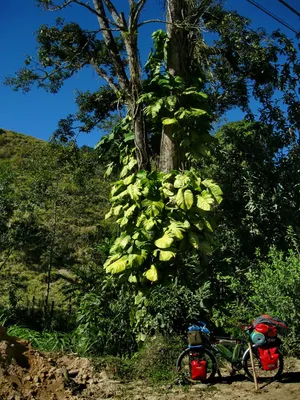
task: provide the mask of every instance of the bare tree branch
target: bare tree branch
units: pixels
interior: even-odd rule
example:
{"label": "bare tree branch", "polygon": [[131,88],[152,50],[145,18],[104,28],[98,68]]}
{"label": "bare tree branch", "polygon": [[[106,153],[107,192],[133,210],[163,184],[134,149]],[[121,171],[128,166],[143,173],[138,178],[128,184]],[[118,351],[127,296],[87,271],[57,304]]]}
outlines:
{"label": "bare tree branch", "polygon": [[100,68],[96,63],[94,59],[91,59],[90,62],[94,69],[96,73],[104,79],[115,93],[119,93],[119,89],[113,81],[113,79],[107,75],[107,74],[104,69]]}
{"label": "bare tree branch", "polygon": [[137,7],[136,10],[133,21],[134,26],[135,25],[137,25],[140,14],[146,2],[146,0],[139,0],[136,4]]}
{"label": "bare tree branch", "polygon": [[62,5],[48,4],[45,3],[41,1],[38,2],[48,11],[58,11],[63,9],[71,4],[74,0],[65,0],[63,4]]}
{"label": "bare tree branch", "polygon": [[[101,16],[95,9],[88,5],[88,3],[85,3],[79,0],[73,0],[75,3],[86,8],[91,12],[97,16]],[[107,15],[106,18],[109,23],[110,24],[118,28],[119,29],[121,28],[118,23],[115,22],[107,18]]]}
{"label": "bare tree branch", "polygon": [[173,23],[165,21],[166,20],[154,19],[149,19],[151,20],[147,20],[142,22],[138,24],[137,23],[137,27],[140,27],[146,24],[153,23],[160,23],[169,24],[173,24]]}
{"label": "bare tree branch", "polygon": [[111,0],[103,0],[104,2],[104,3],[108,9],[116,24],[120,24],[121,20],[117,10],[115,6],[114,5]]}
{"label": "bare tree branch", "polygon": [[129,86],[129,81],[125,71],[115,40],[112,32],[108,30],[110,28],[104,7],[103,0],[93,0],[94,6],[97,13],[97,17],[100,28],[102,31],[103,38],[112,58],[112,62],[118,78],[120,86],[123,91],[128,90]]}
{"label": "bare tree branch", "polygon": [[[74,3],[85,8],[95,15],[99,16],[98,12],[92,7],[89,4],[79,0],[67,0],[61,5],[48,5],[44,4],[44,8],[48,11],[54,12],[59,11]],[[106,30],[110,30],[115,31],[120,30],[120,26],[116,23],[114,21],[110,20],[106,17],[107,21],[112,25],[116,27],[116,29],[106,28]]]}

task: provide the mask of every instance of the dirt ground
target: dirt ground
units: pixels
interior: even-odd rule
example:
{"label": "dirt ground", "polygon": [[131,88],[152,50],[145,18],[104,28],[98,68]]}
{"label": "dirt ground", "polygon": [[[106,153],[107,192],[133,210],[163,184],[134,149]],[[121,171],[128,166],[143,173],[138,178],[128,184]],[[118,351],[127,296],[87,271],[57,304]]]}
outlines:
{"label": "dirt ground", "polygon": [[210,385],[203,384],[187,386],[172,385],[151,387],[143,382],[126,383],[110,379],[105,371],[96,372],[88,359],[78,357],[74,355],[63,355],[42,353],[32,348],[29,342],[8,336],[4,329],[0,326],[0,400],[94,400],[111,399],[134,400],[164,400],[168,399],[183,400],[203,399],[208,400],[231,400],[238,399],[249,400],[254,398],[258,400],[300,400],[300,360],[289,360],[286,364],[286,372],[282,382],[274,382],[268,385],[260,386],[259,392],[255,392],[253,383],[249,382],[242,375],[231,378],[225,376],[222,380]]}

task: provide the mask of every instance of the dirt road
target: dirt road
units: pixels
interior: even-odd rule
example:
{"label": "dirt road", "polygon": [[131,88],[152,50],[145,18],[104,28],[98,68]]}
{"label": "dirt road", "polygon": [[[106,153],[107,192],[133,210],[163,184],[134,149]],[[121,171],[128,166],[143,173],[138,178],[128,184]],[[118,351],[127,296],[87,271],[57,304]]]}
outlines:
{"label": "dirt road", "polygon": [[126,383],[110,379],[105,371],[95,371],[90,360],[71,355],[47,354],[34,350],[27,341],[7,336],[0,326],[0,400],[100,400],[105,399],[140,400],[192,400],[196,399],[215,400],[233,400],[237,399],[250,400],[300,400],[300,360],[290,359],[286,362],[286,372],[282,381],[260,386],[260,390],[256,393],[254,389],[254,384],[246,380],[242,375],[231,378],[225,376],[222,380],[210,385],[201,384],[181,386],[176,384],[164,386],[150,386],[142,381]]}

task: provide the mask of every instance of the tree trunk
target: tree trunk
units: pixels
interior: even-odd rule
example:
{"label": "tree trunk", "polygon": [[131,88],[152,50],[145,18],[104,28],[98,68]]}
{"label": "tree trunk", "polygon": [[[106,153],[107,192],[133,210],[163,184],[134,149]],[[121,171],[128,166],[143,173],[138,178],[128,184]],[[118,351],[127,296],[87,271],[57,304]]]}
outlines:
{"label": "tree trunk", "polygon": [[[188,49],[187,47],[188,43],[187,39],[188,31],[182,27],[178,26],[180,24],[184,21],[187,4],[187,0],[167,0],[166,9],[167,32],[169,40],[168,51],[167,68],[169,73],[174,76],[179,76],[185,79],[187,74],[188,63],[188,59],[187,55]],[[176,137],[176,133],[173,125],[168,125],[164,127],[163,125],[160,149],[160,156],[159,167],[160,171],[167,173],[171,170],[176,170],[182,168],[184,163],[184,155],[179,145],[179,141]]]}
{"label": "tree trunk", "polygon": [[138,104],[139,97],[142,90],[141,79],[141,69],[139,59],[139,55],[137,39],[137,28],[133,27],[129,35],[125,36],[124,40],[128,57],[128,61],[130,74],[130,91],[127,95],[127,99],[129,111],[132,118],[132,127],[134,134],[134,139],[137,162],[138,162],[138,169],[149,170],[149,158],[148,154],[146,130],[144,113],[140,104]]}

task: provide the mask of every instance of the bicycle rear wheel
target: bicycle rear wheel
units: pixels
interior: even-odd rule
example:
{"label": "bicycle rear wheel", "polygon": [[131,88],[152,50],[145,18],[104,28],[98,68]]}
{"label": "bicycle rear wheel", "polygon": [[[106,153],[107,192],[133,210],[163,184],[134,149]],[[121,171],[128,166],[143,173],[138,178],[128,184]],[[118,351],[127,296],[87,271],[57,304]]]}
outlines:
{"label": "bicycle rear wheel", "polygon": [[[176,367],[179,374],[183,375],[183,378],[193,383],[200,383],[198,382],[206,383],[212,380],[215,375],[217,371],[217,362],[215,357],[209,350],[204,348],[194,349],[188,348],[182,352],[177,361]],[[196,359],[199,361],[205,360],[207,364],[207,372],[206,379],[201,381],[197,380],[193,380],[191,377],[191,370],[190,365],[192,359]]]}
{"label": "bicycle rear wheel", "polygon": [[[281,353],[279,353],[278,365],[276,369],[269,371],[265,371],[262,367],[257,348],[253,348],[254,366],[258,382],[267,382],[280,379],[281,375],[282,376],[284,364],[283,357]],[[250,358],[250,353],[248,348],[243,357],[243,364],[244,370],[248,378],[252,381],[254,381],[253,375],[253,371]]]}

